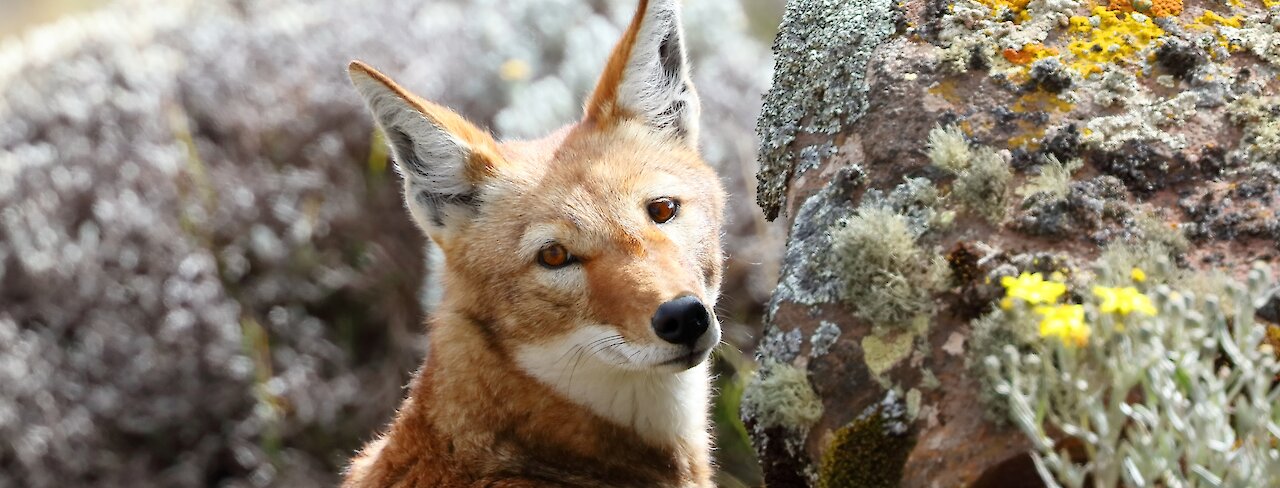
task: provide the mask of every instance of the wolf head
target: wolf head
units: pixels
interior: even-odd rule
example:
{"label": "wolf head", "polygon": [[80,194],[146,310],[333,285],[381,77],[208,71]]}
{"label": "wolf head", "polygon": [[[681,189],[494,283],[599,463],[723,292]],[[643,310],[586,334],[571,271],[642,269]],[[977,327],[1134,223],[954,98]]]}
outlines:
{"label": "wolf head", "polygon": [[697,150],[699,100],[688,75],[677,0],[642,1],[633,22],[613,52],[580,121],[537,141],[499,141],[448,109],[416,97],[370,67],[352,62],[349,74],[387,138],[402,179],[406,203],[413,218],[444,254],[443,297],[438,313],[481,323],[486,339],[536,377],[553,384],[589,368],[596,373],[672,375],[702,364],[721,336],[713,310],[720,288],[722,255],[719,239],[724,193],[714,172],[700,159]]}

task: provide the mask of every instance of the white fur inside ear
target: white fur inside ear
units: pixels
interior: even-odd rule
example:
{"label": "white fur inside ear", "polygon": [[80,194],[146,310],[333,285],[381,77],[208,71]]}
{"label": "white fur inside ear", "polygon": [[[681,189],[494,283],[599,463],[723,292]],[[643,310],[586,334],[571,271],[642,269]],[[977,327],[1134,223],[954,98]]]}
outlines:
{"label": "white fur inside ear", "polygon": [[589,326],[547,343],[520,346],[516,352],[516,359],[522,369],[573,402],[616,424],[631,428],[643,438],[659,446],[704,446],[708,444],[707,421],[710,387],[707,361],[679,373],[639,371],[618,368],[593,353],[617,333],[607,327]]}
{"label": "white fur inside ear", "polygon": [[627,110],[644,118],[648,124],[658,128],[671,129],[696,145],[700,102],[689,76],[680,17],[680,8],[678,0],[656,0],[650,2],[631,52],[618,91],[618,103]]}
{"label": "white fur inside ear", "polygon": [[360,73],[352,73],[352,79],[384,134],[391,149],[398,170],[405,179],[405,198],[411,212],[419,224],[427,228],[442,226],[450,204],[466,203],[472,199],[475,187],[466,177],[471,148],[467,144],[440,126],[403,96],[376,79]]}

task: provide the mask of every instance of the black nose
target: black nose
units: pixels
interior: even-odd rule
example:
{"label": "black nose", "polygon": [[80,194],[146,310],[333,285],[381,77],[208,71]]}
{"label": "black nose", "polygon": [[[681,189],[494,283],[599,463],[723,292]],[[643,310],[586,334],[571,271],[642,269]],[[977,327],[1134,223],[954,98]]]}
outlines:
{"label": "black nose", "polygon": [[665,341],[679,345],[693,346],[709,327],[709,316],[705,306],[694,296],[685,296],[666,302],[659,306],[652,319],[652,326],[656,334]]}

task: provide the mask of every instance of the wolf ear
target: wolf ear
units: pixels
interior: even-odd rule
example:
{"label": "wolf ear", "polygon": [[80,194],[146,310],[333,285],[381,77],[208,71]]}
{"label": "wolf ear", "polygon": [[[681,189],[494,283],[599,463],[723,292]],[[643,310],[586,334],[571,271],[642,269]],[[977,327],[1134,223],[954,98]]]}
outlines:
{"label": "wolf ear", "polygon": [[700,103],[689,74],[680,19],[680,6],[678,0],[640,0],[638,9],[628,29],[614,50],[596,87],[586,106],[586,120],[591,123],[608,126],[620,119],[631,118],[637,119],[656,129],[669,132],[684,139],[690,146],[696,146],[699,126]]}
{"label": "wolf ear", "polygon": [[349,74],[354,85],[363,98],[389,143],[398,170],[404,178],[405,199],[412,215],[428,234],[438,239],[455,219],[472,217],[478,203],[478,185],[493,174],[500,161],[495,141],[490,135],[447,108],[422,100],[406,91],[386,76],[359,61],[350,63]]}

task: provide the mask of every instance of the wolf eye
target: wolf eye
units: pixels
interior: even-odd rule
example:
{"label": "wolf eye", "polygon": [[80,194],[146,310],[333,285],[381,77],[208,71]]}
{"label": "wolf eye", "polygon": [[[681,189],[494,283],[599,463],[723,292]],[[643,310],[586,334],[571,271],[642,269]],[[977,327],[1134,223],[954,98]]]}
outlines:
{"label": "wolf eye", "polygon": [[552,243],[541,249],[538,254],[537,259],[538,263],[544,267],[550,269],[559,269],[574,263],[577,259],[563,246],[556,243]]}
{"label": "wolf eye", "polygon": [[664,197],[649,202],[647,206],[647,211],[651,219],[656,223],[660,224],[668,222],[676,215],[679,205],[676,201],[670,198]]}

